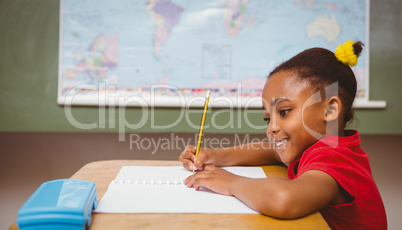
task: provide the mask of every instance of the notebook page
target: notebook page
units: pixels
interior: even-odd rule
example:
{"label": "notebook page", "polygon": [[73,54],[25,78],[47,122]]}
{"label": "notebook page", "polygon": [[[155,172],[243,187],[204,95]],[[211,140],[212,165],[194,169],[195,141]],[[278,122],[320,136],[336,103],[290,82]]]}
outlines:
{"label": "notebook page", "polygon": [[[115,180],[110,183],[108,190],[99,203],[95,212],[106,213],[234,213],[252,214],[257,212],[250,208],[233,196],[229,196],[221,195],[204,188],[198,191],[193,188],[187,188],[182,181],[194,173],[185,169],[181,166],[123,166]],[[260,167],[225,167],[225,169],[238,175],[254,178],[266,178],[265,174]]]}

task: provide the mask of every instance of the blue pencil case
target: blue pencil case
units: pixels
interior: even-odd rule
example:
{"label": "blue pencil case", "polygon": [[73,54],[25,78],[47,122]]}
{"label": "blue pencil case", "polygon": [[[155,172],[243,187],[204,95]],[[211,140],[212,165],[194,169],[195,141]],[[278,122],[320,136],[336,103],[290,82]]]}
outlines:
{"label": "blue pencil case", "polygon": [[92,215],[92,210],[96,208],[97,204],[97,194],[95,184],[89,181],[76,179],[62,179],[45,182],[41,185],[25,203],[18,212],[17,223],[20,230],[52,230],[56,229],[61,230],[82,230],[90,227]]}

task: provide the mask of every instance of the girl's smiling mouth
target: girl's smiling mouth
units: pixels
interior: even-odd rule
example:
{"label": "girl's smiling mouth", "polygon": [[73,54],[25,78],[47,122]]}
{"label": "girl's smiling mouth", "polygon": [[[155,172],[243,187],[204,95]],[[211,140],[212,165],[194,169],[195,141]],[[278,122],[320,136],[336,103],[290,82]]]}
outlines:
{"label": "girl's smiling mouth", "polygon": [[277,148],[282,146],[284,144],[290,140],[286,139],[281,139],[283,140],[275,141],[274,144],[275,144]]}
{"label": "girl's smiling mouth", "polygon": [[289,138],[282,138],[280,139],[273,139],[272,142],[276,151],[279,152],[281,152],[285,150],[286,148],[286,144],[289,140]]}

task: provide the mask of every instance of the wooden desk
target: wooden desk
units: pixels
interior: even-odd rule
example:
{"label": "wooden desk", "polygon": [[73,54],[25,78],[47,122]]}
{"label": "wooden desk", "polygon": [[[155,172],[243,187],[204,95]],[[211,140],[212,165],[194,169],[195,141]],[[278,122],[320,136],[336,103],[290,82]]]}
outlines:
{"label": "wooden desk", "polygon": [[[175,213],[167,214],[114,214],[94,213],[90,230],[115,229],[181,229],[190,230],[201,229],[298,229],[296,230],[306,229],[310,230],[317,229],[330,229],[320,213],[317,212],[296,220],[280,220],[262,215],[250,214],[179,214]],[[100,161],[87,164],[74,174],[71,178],[82,179],[95,182],[98,194],[97,199],[100,200],[106,192],[109,184],[117,175],[121,167],[130,165],[163,166],[176,166],[182,164],[177,161],[150,161],[128,160],[113,160],[111,161]],[[286,177],[286,168],[279,166],[264,166],[263,168],[267,176],[273,176]]]}

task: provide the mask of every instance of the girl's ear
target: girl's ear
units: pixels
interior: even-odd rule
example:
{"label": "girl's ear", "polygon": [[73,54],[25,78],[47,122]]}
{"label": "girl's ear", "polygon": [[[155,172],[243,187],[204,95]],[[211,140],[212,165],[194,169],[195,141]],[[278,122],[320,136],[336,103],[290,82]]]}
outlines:
{"label": "girl's ear", "polygon": [[338,96],[334,96],[332,97],[326,101],[326,111],[324,119],[327,122],[333,121],[339,118],[340,114],[342,110],[342,103]]}

